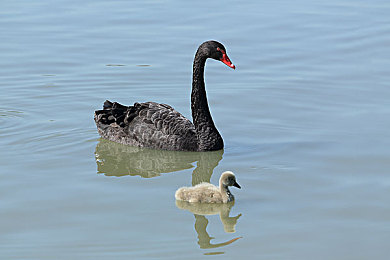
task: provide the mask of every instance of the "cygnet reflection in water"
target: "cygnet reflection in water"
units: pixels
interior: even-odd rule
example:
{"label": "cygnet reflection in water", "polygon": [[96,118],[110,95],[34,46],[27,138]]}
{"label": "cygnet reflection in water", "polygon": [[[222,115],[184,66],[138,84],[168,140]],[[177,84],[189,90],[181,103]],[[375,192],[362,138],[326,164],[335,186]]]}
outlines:
{"label": "cygnet reflection in water", "polygon": [[213,238],[208,233],[206,229],[209,222],[205,216],[208,215],[215,215],[219,214],[220,219],[223,225],[225,232],[230,233],[235,233],[235,227],[239,218],[242,216],[240,214],[234,217],[229,217],[230,211],[234,204],[234,202],[216,204],[194,203],[190,203],[185,201],[181,201],[177,200],[175,205],[180,209],[187,210],[193,213],[195,218],[195,223],[194,227],[198,235],[198,243],[201,249],[222,247],[231,244],[242,237],[237,237],[221,243],[212,244],[211,241]]}
{"label": "cygnet reflection in water", "polygon": [[176,191],[175,196],[176,200],[188,201],[189,202],[212,203],[225,203],[233,201],[234,197],[231,193],[228,187],[230,186],[234,186],[238,188],[241,188],[239,184],[236,181],[234,173],[230,171],[225,171],[221,176],[219,180],[219,188],[209,183],[201,183],[193,187],[184,187],[180,188]]}
{"label": "cygnet reflection in water", "polygon": [[97,165],[97,173],[102,173],[108,176],[117,176],[117,177],[130,175],[133,176],[139,176],[146,178],[159,176],[163,173],[173,172],[193,168],[193,163],[197,161],[197,166],[193,173],[193,183],[196,184],[202,182],[209,182],[214,169],[222,158],[223,154],[223,150],[204,153],[205,152],[184,152],[157,150],[145,148],[134,147],[113,142],[104,139],[100,139],[96,147],[95,154],[95,158]]}
{"label": "cygnet reflection in water", "polygon": [[212,204],[200,203],[192,203],[184,201],[176,200],[176,206],[180,209],[187,210],[191,212],[195,215],[204,215],[202,216],[211,215],[215,215],[219,214],[221,222],[222,222],[225,232],[230,233],[234,233],[238,218],[243,214],[240,214],[234,217],[229,217],[231,209],[234,205],[234,201],[227,203]]}

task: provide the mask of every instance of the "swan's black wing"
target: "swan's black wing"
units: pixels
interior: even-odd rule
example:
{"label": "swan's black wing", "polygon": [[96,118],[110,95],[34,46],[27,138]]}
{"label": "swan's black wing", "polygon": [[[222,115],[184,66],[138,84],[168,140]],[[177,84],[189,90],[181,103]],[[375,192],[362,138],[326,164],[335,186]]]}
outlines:
{"label": "swan's black wing", "polygon": [[95,111],[95,120],[99,133],[103,138],[120,143],[131,145],[135,146],[169,150],[198,151],[198,144],[195,128],[191,122],[170,106],[165,104],[159,104],[154,102],[136,103],[132,106],[124,106],[115,102],[106,101],[103,106],[103,110],[99,110]]}

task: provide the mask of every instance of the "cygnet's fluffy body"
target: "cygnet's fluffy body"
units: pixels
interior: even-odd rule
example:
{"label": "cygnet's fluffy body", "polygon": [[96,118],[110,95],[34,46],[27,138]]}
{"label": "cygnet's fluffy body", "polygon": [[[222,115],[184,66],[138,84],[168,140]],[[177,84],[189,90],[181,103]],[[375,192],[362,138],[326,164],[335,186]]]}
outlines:
{"label": "cygnet's fluffy body", "polygon": [[234,196],[230,192],[227,186],[234,186],[238,188],[241,188],[239,184],[236,181],[235,175],[230,171],[225,171],[221,176],[219,180],[219,188],[209,183],[201,183],[193,187],[183,187],[178,189],[175,194],[175,198],[178,200],[187,201],[193,203],[193,202],[206,203],[226,203],[234,200]]}

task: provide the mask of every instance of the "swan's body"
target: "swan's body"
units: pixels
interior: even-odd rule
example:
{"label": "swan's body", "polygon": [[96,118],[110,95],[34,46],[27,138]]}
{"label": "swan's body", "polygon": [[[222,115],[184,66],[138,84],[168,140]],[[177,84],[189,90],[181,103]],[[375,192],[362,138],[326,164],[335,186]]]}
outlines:
{"label": "swan's body", "polygon": [[94,117],[99,133],[103,138],[120,143],[134,146],[168,150],[189,151],[206,151],[219,150],[223,148],[223,141],[221,136],[215,126],[209,110],[205,88],[204,79],[204,70],[206,59],[211,58],[221,61],[234,69],[235,67],[231,62],[226,54],[226,51],[223,45],[215,41],[208,41],[200,45],[194,59],[193,70],[193,77],[191,99],[191,106],[193,123],[171,107],[169,105],[152,102],[140,103],[136,103],[132,106],[124,106],[118,103],[107,101],[104,103],[103,110],[97,110]]}
{"label": "swan's body", "polygon": [[234,201],[234,197],[228,188],[228,186],[234,186],[238,188],[241,188],[239,184],[236,181],[235,175],[230,171],[225,171],[221,176],[219,180],[219,188],[209,183],[201,183],[195,186],[191,187],[184,187],[180,188],[176,191],[175,196],[176,200],[187,201],[193,203],[197,202],[202,203],[225,203],[229,202]]}

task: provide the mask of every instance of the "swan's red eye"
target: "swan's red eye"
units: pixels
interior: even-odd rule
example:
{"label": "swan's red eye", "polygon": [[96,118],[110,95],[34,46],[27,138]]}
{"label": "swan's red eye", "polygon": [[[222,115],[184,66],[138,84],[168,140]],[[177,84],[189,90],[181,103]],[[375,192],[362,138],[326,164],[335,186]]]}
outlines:
{"label": "swan's red eye", "polygon": [[218,47],[217,46],[217,51],[219,51],[223,54],[226,54],[224,50],[223,50]]}

